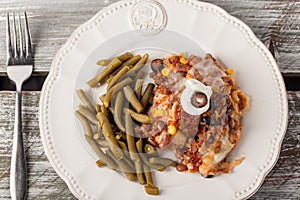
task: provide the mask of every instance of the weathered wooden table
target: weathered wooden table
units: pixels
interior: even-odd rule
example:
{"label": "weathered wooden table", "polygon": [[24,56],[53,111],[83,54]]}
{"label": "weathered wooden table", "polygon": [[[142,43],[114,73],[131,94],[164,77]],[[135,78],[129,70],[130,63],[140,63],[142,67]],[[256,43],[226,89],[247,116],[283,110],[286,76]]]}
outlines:
{"label": "weathered wooden table", "polygon": [[[258,37],[273,53],[287,84],[289,107],[289,123],[287,132],[283,142],[279,159],[273,170],[269,173],[260,189],[251,199],[300,199],[300,70],[300,0],[208,0],[207,1],[220,6],[249,25]],[[34,76],[24,88],[39,89],[43,79],[48,73],[54,55],[74,30],[78,26],[86,21],[102,8],[117,0],[101,0],[97,1],[87,0],[63,0],[39,0],[0,0],[0,7],[0,106],[0,199],[10,199],[9,186],[10,155],[11,157],[15,96],[7,80],[5,64],[6,57],[5,52],[5,28],[6,12],[27,10],[29,18],[35,54],[35,65]],[[75,199],[64,182],[53,170],[45,155],[39,134],[38,109],[40,91],[25,91],[23,101],[23,129],[25,141],[28,166],[29,180],[28,199]]]}

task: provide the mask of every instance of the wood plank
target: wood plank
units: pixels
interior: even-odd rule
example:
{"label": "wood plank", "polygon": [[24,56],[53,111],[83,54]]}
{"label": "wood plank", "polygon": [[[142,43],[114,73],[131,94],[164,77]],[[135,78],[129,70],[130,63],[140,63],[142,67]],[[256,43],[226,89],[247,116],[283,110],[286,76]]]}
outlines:
{"label": "wood plank", "polygon": [[[59,177],[51,166],[44,152],[42,143],[40,137],[38,119],[38,106],[40,93],[38,92],[25,93],[23,97],[23,122],[24,144],[26,145],[26,149],[28,172],[28,182],[29,186],[28,193],[28,199],[48,199],[52,200],[63,199],[76,199],[70,192],[63,180]],[[0,165],[0,200],[10,200],[9,183],[9,174],[11,154],[14,116],[14,100],[15,96],[13,92],[1,92],[0,97]]]}
{"label": "wood plank", "polygon": [[[56,53],[66,41],[66,40],[75,29],[90,18],[101,9],[105,6],[117,1],[117,0],[94,1],[90,0],[75,1],[69,0],[62,1],[60,0],[42,0],[38,1],[30,0],[8,0],[0,2],[0,30],[5,30],[6,12],[14,10],[27,10],[31,28],[33,42],[35,50],[35,72],[48,72],[53,58]],[[275,57],[282,72],[287,75],[300,74],[300,59],[299,55],[300,51],[300,0],[242,0],[205,0],[208,2],[213,3],[223,8],[233,15],[239,18],[251,27],[260,40],[269,47],[271,41],[272,41]],[[6,69],[5,64],[6,57],[4,53],[5,51],[5,31],[0,31],[0,52],[4,52],[0,56],[0,73],[5,74]]]}
{"label": "wood plank", "polygon": [[[242,0],[244,1],[236,0],[206,0],[209,2],[221,7],[234,16],[246,23],[253,31],[256,35],[268,48],[272,50],[279,67],[284,75],[300,74],[300,59],[299,55],[300,51],[300,0]],[[271,48],[270,46],[271,40],[272,41]]]}
{"label": "wood plank", "polygon": [[[26,10],[29,18],[33,44],[35,51],[35,72],[48,72],[53,58],[56,53],[62,46],[70,35],[80,25],[89,19],[105,6],[117,1],[117,0],[94,1],[88,0],[77,1],[67,0],[63,1],[59,0],[52,0],[54,1],[44,0],[37,1],[29,0],[10,0],[0,2],[0,30],[5,30],[6,20],[5,12],[16,10]],[[5,31],[0,31],[0,52],[5,52]],[[0,54],[0,72],[5,72],[5,54]]]}
{"label": "wood plank", "polygon": [[[39,133],[38,120],[38,105],[40,92],[24,92],[23,115],[24,122],[23,126],[26,148],[28,164],[29,182],[28,199],[75,199],[75,197],[71,194],[63,180],[57,175],[46,158],[41,141]],[[289,124],[286,136],[284,137],[281,153],[278,162],[274,168],[266,178],[263,185],[255,195],[250,199],[272,199],[276,200],[289,199],[300,199],[300,193],[299,189],[300,181],[300,137],[299,133],[300,127],[300,92],[288,92],[289,108]],[[0,92],[0,169],[0,199],[6,200],[10,199],[9,188],[9,173],[13,128],[14,112],[14,92]]]}

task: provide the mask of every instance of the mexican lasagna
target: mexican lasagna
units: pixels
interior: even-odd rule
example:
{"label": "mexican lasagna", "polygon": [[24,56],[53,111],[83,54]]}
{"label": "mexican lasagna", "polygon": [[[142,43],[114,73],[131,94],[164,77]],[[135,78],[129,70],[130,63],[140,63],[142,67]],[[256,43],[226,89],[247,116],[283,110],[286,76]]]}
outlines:
{"label": "mexican lasagna", "polygon": [[[153,122],[149,124],[144,124],[136,129],[136,133],[141,137],[147,137],[148,142],[157,147],[163,149],[168,148],[176,151],[176,157],[179,161],[177,168],[178,171],[185,171],[194,172],[199,171],[202,176],[207,177],[211,177],[218,174],[230,172],[232,168],[240,163],[245,158],[240,158],[233,161],[228,161],[227,157],[236,146],[241,136],[243,111],[249,109],[249,103],[248,96],[239,88],[233,75],[234,71],[226,68],[221,65],[209,53],[203,58],[196,56],[186,57],[182,55],[172,55],[166,58],[153,60],[151,64],[152,71],[150,75],[156,86],[154,91],[152,104],[147,111]],[[199,115],[194,115],[183,108],[182,96],[187,88],[185,83],[189,80],[193,80],[202,84],[210,88],[212,93],[209,99],[206,94],[201,91],[192,91],[193,95],[188,99],[195,110],[207,105],[208,109]]]}

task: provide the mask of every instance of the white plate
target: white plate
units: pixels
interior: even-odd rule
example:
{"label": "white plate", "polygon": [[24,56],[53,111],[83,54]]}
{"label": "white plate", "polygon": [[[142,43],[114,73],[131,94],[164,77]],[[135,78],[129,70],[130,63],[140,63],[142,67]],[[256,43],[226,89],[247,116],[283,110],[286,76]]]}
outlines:
{"label": "white plate", "polygon": [[[262,183],[264,178],[275,164],[280,152],[281,143],[285,133],[287,124],[287,99],[283,80],[276,64],[268,50],[255,36],[247,26],[221,9],[213,5],[192,0],[160,0],[160,4],[153,1],[144,1],[126,0],[114,4],[102,10],[75,31],[64,46],[55,57],[48,77],[42,91],[40,105],[40,125],[41,135],[46,154],[55,170],[65,181],[74,195],[80,199],[119,199],[133,200],[146,199],[185,199],[242,199],[251,196],[259,187]],[[204,179],[200,174],[180,173],[175,170],[155,174],[156,181],[161,189],[161,194],[157,197],[149,196],[144,193],[142,186],[136,183],[131,183],[117,173],[106,168],[98,169],[95,164],[95,156],[83,140],[81,130],[77,130],[73,112],[78,100],[74,96],[75,89],[85,87],[85,82],[95,74],[100,69],[94,63],[99,59],[113,56],[125,51],[132,51],[136,53],[148,52],[153,57],[162,57],[171,52],[179,53],[184,51],[190,54],[204,55],[205,51],[211,53],[226,66],[233,68],[239,85],[251,98],[251,108],[245,115],[243,123],[244,127],[241,139],[233,153],[233,157],[245,156],[247,158],[229,174],[220,175],[211,179]],[[99,90],[87,90],[96,98]]]}

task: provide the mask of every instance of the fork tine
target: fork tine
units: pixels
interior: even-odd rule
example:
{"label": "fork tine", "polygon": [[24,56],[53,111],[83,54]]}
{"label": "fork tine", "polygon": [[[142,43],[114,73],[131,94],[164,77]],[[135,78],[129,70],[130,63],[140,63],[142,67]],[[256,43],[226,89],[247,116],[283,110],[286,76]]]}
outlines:
{"label": "fork tine", "polygon": [[7,30],[6,34],[7,50],[7,63],[9,64],[11,62],[13,55],[12,47],[11,43],[11,39],[10,24],[10,20],[9,13],[7,13],[7,23],[6,32]]}
{"label": "fork tine", "polygon": [[24,18],[25,22],[25,31],[24,29],[25,37],[25,41],[26,43],[25,42],[26,52],[26,58],[32,58],[32,46],[30,32],[28,23],[27,16],[26,12],[24,12],[25,20]]}
{"label": "fork tine", "polygon": [[23,37],[22,28],[21,21],[20,12],[18,15],[19,20],[18,18],[19,24],[19,50],[21,63],[23,64],[24,55],[23,44]]}
{"label": "fork tine", "polygon": [[17,35],[17,31],[15,18],[15,14],[13,11],[13,33],[14,39],[13,37],[14,45],[14,58],[17,59],[18,59],[18,46]]}

